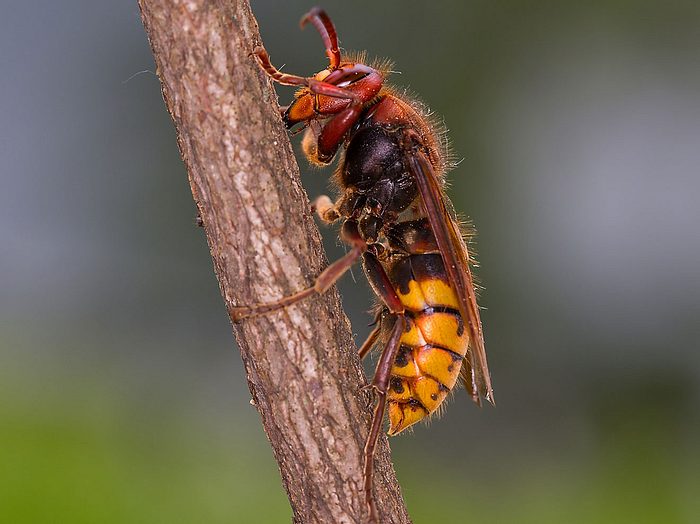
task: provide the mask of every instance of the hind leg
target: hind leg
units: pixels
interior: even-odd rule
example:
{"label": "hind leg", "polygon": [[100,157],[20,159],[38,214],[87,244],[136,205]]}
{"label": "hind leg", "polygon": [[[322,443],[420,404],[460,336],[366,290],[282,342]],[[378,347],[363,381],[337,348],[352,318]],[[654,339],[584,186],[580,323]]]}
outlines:
{"label": "hind leg", "polygon": [[400,340],[406,325],[406,317],[400,313],[396,318],[390,337],[383,351],[375,372],[371,385],[375,393],[375,406],[370,429],[363,452],[363,488],[367,505],[369,509],[369,523],[378,524],[378,514],[376,504],[372,493],[374,474],[374,453],[383,421],[386,404],[386,399],[391,376],[391,370],[400,346]]}

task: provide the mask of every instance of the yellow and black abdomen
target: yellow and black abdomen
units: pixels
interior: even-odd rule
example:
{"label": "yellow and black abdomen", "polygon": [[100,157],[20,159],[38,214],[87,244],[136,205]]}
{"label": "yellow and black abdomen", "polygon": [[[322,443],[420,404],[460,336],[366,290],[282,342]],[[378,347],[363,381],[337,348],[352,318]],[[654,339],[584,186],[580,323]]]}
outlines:
{"label": "yellow and black abdomen", "polygon": [[458,380],[462,362],[467,352],[469,340],[459,309],[457,295],[449,285],[442,258],[439,253],[420,253],[401,257],[393,263],[389,269],[389,276],[406,311],[409,327],[401,338],[401,345],[392,369],[392,374],[388,396],[390,425],[389,434],[394,435],[438,410]]}

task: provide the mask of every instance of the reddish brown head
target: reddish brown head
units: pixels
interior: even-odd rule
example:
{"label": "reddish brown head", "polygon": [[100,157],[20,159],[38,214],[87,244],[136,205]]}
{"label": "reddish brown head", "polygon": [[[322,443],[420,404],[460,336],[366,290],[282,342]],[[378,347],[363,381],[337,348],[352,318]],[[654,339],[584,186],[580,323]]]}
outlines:
{"label": "reddish brown head", "polygon": [[[321,71],[308,80],[317,81],[320,85],[318,91],[312,87],[299,90],[296,94],[294,100],[284,113],[283,118],[288,128],[298,123],[316,119],[320,119],[334,115],[342,111],[352,102],[353,98],[362,103],[372,100],[379,92],[383,83],[383,79],[377,71],[363,64],[358,63],[344,62],[337,69],[333,70],[329,67]],[[327,84],[341,88],[346,92],[346,98],[340,98],[332,94],[323,94],[323,84]]]}
{"label": "reddish brown head", "polygon": [[296,124],[327,118],[340,113],[351,105],[361,105],[372,100],[380,92],[384,79],[380,72],[362,63],[343,61],[338,46],[336,31],[328,15],[321,9],[317,7],[302,17],[300,24],[302,28],[308,23],[313,24],[322,37],[329,60],[329,66],[313,76],[308,78],[282,73],[273,66],[265,49],[261,47],[256,48],[254,52],[267,74],[280,84],[302,86],[297,92],[294,100],[284,113],[283,118],[288,128]]}

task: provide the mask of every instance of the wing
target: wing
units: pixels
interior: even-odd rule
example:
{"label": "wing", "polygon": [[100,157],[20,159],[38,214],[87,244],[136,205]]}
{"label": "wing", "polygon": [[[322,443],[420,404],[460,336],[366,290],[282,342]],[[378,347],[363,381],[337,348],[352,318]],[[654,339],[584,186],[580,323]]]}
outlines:
{"label": "wing", "polygon": [[424,155],[420,152],[410,157],[410,166],[425,207],[426,214],[436,239],[450,282],[456,291],[462,316],[466,321],[469,331],[470,351],[467,355],[465,372],[462,376],[466,388],[470,391],[475,402],[480,405],[482,396],[494,404],[493,391],[486,356],[481,322],[470,268],[468,251],[455,220],[448,211],[444,199],[441,186],[430,163]]}

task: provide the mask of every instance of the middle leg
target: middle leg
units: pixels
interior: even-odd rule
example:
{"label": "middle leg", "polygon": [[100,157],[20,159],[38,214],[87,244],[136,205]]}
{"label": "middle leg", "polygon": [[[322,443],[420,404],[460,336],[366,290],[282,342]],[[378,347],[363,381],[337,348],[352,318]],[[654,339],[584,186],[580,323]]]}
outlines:
{"label": "middle leg", "polygon": [[287,307],[315,294],[321,294],[328,290],[341,276],[355,264],[367,249],[367,245],[359,233],[356,222],[349,220],[343,223],[342,236],[345,241],[351,244],[351,250],[345,255],[328,266],[316,279],[314,285],[277,301],[249,306],[238,306],[231,309],[232,322],[238,322],[243,319],[278,310]]}

